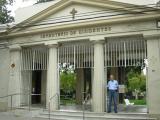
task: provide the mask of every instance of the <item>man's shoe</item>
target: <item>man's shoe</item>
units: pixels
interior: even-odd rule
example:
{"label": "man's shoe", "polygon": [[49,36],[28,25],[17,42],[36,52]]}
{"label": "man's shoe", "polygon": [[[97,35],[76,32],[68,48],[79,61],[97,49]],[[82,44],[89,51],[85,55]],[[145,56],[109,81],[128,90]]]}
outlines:
{"label": "man's shoe", "polygon": [[118,113],[116,110],[115,113]]}
{"label": "man's shoe", "polygon": [[108,113],[111,113],[111,111],[108,111]]}

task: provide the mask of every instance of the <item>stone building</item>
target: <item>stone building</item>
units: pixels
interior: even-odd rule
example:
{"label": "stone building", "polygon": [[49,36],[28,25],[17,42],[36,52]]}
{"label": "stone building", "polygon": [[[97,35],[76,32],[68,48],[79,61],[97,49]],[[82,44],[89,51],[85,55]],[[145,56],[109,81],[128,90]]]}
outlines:
{"label": "stone building", "polygon": [[[16,13],[15,23],[13,26],[1,29],[0,34],[0,96],[15,94],[19,94],[12,97],[14,107],[31,103],[36,102],[47,106],[50,100],[54,95],[54,102],[51,102],[51,109],[55,110],[59,109],[59,96],[60,92],[59,69],[59,65],[65,63],[69,66],[73,66],[77,73],[77,78],[76,97],[77,101],[82,102],[82,92],[84,92],[84,84],[86,83],[86,79],[85,71],[88,71],[89,88],[91,91],[92,103],[91,107],[93,112],[105,112],[105,97],[107,93],[105,88],[107,77],[107,68],[111,68],[111,72],[118,78],[118,71],[122,71],[126,66],[140,66],[144,64],[144,60],[147,59],[149,63],[147,69],[147,96],[148,110],[149,114],[160,114],[160,94],[159,90],[160,82],[160,29],[159,31],[160,23],[160,12],[158,8],[128,4],[107,0],[58,0],[50,2],[43,3],[20,9]],[[0,99],[0,108],[10,105],[10,98]],[[28,94],[34,93],[36,90],[40,97],[35,97],[32,99]]]}

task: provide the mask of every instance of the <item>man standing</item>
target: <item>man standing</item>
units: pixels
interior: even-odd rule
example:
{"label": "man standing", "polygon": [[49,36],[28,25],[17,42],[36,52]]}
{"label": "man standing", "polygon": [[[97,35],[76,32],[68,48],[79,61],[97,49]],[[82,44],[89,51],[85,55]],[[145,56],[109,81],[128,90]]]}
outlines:
{"label": "man standing", "polygon": [[112,100],[114,101],[114,112],[117,113],[118,112],[117,109],[117,99],[118,85],[118,81],[116,80],[114,80],[114,76],[112,75],[110,75],[110,79],[108,83],[108,87],[107,85],[109,92],[109,100],[108,113],[110,113],[111,112]]}

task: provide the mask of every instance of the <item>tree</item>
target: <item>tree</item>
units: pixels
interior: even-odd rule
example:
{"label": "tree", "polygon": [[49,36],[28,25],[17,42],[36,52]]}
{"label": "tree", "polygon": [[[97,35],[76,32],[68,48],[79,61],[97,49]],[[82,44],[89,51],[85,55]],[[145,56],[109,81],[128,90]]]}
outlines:
{"label": "tree", "polygon": [[54,1],[52,0],[38,0],[37,4],[38,3],[42,3],[45,2]]}
{"label": "tree", "polygon": [[0,24],[3,24],[12,22],[14,19],[10,14],[11,12],[12,11],[8,10],[7,6],[10,5],[12,5],[13,1],[14,0],[0,0]]}
{"label": "tree", "polygon": [[131,70],[128,74],[127,76],[128,80],[128,88],[130,91],[134,91],[136,99],[138,99],[138,95],[141,91],[142,92],[146,91],[146,77],[138,72],[137,72],[133,70]]}
{"label": "tree", "polygon": [[76,74],[71,72],[67,72],[66,74],[66,72],[62,72],[60,75],[61,82],[60,83],[61,89],[64,89],[62,90],[68,93],[73,92],[75,90],[76,82]]}

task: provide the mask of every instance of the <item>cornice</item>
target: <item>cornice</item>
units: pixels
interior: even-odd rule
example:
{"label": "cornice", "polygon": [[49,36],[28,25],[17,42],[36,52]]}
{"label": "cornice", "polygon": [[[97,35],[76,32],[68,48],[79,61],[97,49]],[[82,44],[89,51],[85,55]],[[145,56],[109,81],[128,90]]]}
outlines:
{"label": "cornice", "polygon": [[36,34],[46,32],[57,30],[77,28],[83,27],[96,25],[111,24],[125,23],[128,22],[128,23],[134,21],[134,22],[138,21],[151,20],[159,19],[160,18],[160,14],[152,14],[152,15],[136,16],[138,17],[133,16],[120,18],[110,19],[95,20],[86,22],[86,21],[84,22],[74,23],[62,25],[53,26],[39,29],[31,30],[30,31],[18,32],[7,34],[9,35],[0,36],[0,38],[5,37],[5,38],[18,37],[23,36]]}

